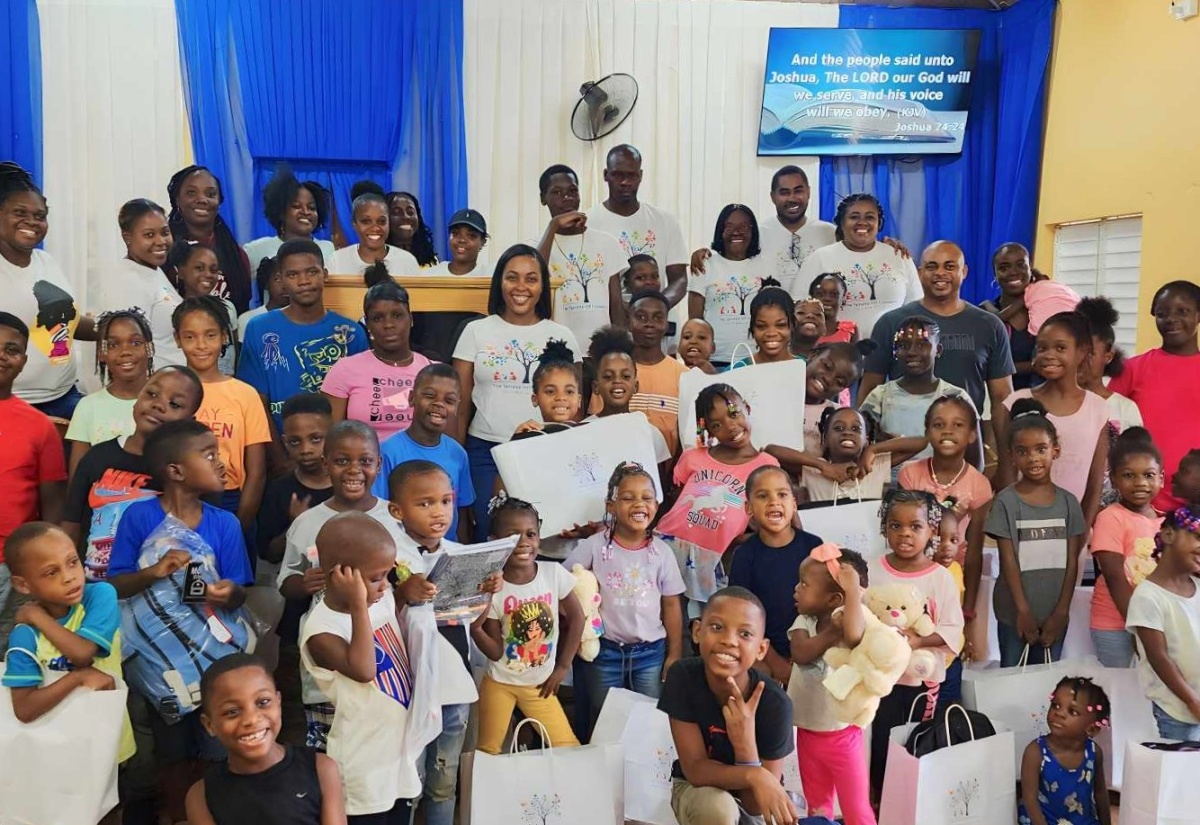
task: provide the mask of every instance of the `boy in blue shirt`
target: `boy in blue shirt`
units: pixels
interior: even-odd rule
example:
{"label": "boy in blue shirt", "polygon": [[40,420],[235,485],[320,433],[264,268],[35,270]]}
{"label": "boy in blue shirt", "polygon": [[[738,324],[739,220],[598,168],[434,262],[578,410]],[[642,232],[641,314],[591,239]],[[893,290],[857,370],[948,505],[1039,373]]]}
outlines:
{"label": "boy in blue shirt", "polygon": [[[170,513],[200,537],[212,549],[219,581],[206,586],[205,601],[208,607],[232,610],[242,606],[253,577],[238,517],[201,500],[202,496],[221,493],[224,486],[224,467],[220,460],[216,437],[207,426],[192,419],[164,423],[146,437],[143,452],[146,465],[163,490],[162,496],[131,503],[120,520],[110,556],[108,578],[120,598],[127,599],[186,568],[192,557],[185,549],[170,549],[154,565],[138,568],[143,544]],[[160,771],[163,802],[173,822],[185,821],[184,799],[199,760],[214,762],[225,758],[220,745],[202,727],[199,713],[188,713],[177,723],[169,726],[159,713],[150,709],[149,714]]]}
{"label": "boy in blue shirt", "polygon": [[282,408],[284,401],[297,393],[318,391],[328,370],[340,359],[367,350],[366,334],[360,325],[351,319],[326,309],[322,299],[326,273],[320,248],[311,240],[291,240],[283,243],[275,257],[289,302],[286,307],[259,315],[248,322],[235,376],[254,387],[264,399],[278,434],[282,429]]}
{"label": "boy in blue shirt", "polygon": [[776,681],[786,685],[791,675],[791,657],[788,631],[797,617],[793,592],[798,583],[800,565],[822,541],[819,537],[794,527],[796,503],[790,478],[781,468],[773,466],[755,469],[747,479],[745,508],[758,532],[735,549],[729,572],[729,585],[743,587],[759,598],[765,608],[766,626],[765,635],[770,643],[765,656],[755,667],[767,672]]}
{"label": "boy in blue shirt", "polygon": [[381,468],[371,492],[380,499],[390,500],[389,483],[392,471],[405,462],[416,460],[428,461],[441,467],[449,477],[454,491],[457,509],[447,534],[456,537],[460,543],[471,543],[473,534],[472,506],[476,497],[471,478],[466,451],[456,440],[445,435],[446,426],[458,413],[461,388],[456,371],[449,364],[431,363],[417,374],[408,399],[413,413],[412,422],[407,430],[395,434],[381,445]]}

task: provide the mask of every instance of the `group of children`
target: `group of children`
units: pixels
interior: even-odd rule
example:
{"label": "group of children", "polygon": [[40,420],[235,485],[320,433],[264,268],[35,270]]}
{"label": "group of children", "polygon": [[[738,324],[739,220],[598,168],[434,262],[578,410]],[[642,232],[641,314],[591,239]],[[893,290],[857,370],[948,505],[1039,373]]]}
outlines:
{"label": "group of children", "polygon": [[[537,417],[516,427],[512,437],[546,436],[626,411],[646,414],[658,466],[620,463],[606,484],[603,519],[543,540],[538,510],[495,485],[476,489],[467,452],[451,434],[465,407],[462,371],[436,362],[418,369],[405,399],[411,422],[381,443],[376,427],[338,415],[319,385],[283,375],[297,349],[280,326],[272,349],[254,349],[244,384],[221,359],[238,341],[228,306],[211,296],[212,255],[180,246],[175,264],[189,288],[171,318],[186,365],[154,368],[152,329],[139,311],[116,311],[98,319],[97,366],[107,386],[86,399],[71,427],[69,461],[48,421],[29,417],[10,395],[30,334],[17,318],[0,312],[0,408],[7,423],[2,448],[28,451],[31,481],[9,505],[41,516],[9,534],[2,550],[11,587],[31,600],[19,609],[3,680],[20,721],[42,717],[76,689],[131,685],[121,780],[124,822],[151,821],[160,806],[174,822],[408,823],[416,806],[430,825],[453,822],[460,757],[474,725],[479,751],[501,752],[515,711],[541,722],[556,748],[587,742],[610,687],[624,687],[659,699],[677,745],[672,804],[681,825],[736,822],[744,815],[775,823],[841,810],[847,825],[875,822],[890,729],[958,698],[963,661],[970,658],[986,536],[995,539],[1000,569],[994,604],[1002,666],[1060,657],[1085,543],[1098,568],[1090,629],[1103,664],[1138,667],[1163,737],[1200,739],[1200,451],[1181,460],[1170,490],[1184,505],[1161,514],[1165,461],[1145,428],[1113,424],[1114,397],[1092,389],[1095,360],[1113,351],[1096,303],[1048,318],[1038,332],[1034,366],[1044,383],[997,409],[998,493],[981,471],[981,419],[968,394],[936,377],[939,327],[920,317],[901,323],[893,345],[904,375],[875,389],[856,410],[847,403],[870,347],[836,318],[845,283],[831,272],[816,279],[801,302],[769,283],[752,298],[748,322],[755,350],[731,368],[805,360],[804,449],[755,443],[749,404],[729,383],[708,384],[695,399],[696,446],[679,443],[678,376],[691,367],[714,373],[714,329],[700,317],[683,325],[675,358],[662,351],[670,310],[652,258],[623,273],[620,312],[591,338],[585,370],[563,342],[548,341],[527,386]],[[1102,753],[1091,738],[1111,715],[1109,700],[1095,683],[1070,678],[1054,691],[1046,735],[1027,747],[1022,772],[1022,822],[1109,822]],[[863,729],[838,721],[826,688],[824,653],[862,639],[865,590],[894,582],[916,590],[934,631],[904,634],[912,649],[932,651],[933,671],[904,675],[879,704],[866,760]],[[282,322],[321,328],[337,352],[314,338],[303,365],[365,350],[361,327],[323,308],[320,257],[303,242],[286,241],[261,286],[290,304],[249,324],[263,343]],[[517,538],[503,570],[478,582],[488,604],[469,624],[430,612],[437,588],[425,575],[456,539]],[[886,553],[873,559],[802,530],[803,507],[849,498],[878,500]],[[154,671],[159,644],[142,608],[176,629],[160,600],[200,578],[200,597],[183,605],[204,629],[181,641],[197,672]],[[585,619],[570,568],[590,569],[599,583],[603,636],[592,660],[578,655]],[[1190,335],[1193,357],[1199,303],[1192,290],[1169,286],[1155,296],[1172,340]],[[779,777],[795,748],[807,806],[785,793]],[[571,678],[574,719],[557,697]],[[474,501],[489,502],[482,522],[467,511]],[[437,637],[411,643],[427,620]],[[256,637],[266,659],[246,655]]]}

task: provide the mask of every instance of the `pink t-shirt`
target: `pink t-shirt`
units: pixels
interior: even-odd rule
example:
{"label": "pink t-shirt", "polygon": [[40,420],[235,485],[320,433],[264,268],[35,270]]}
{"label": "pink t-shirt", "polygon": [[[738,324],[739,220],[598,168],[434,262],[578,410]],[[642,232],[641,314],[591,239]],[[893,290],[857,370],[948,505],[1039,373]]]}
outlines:
{"label": "pink t-shirt", "polygon": [[[960,478],[946,488],[936,482],[932,472],[930,458],[911,460],[902,466],[897,479],[900,487],[906,490],[929,492],[941,501],[952,496],[961,508],[967,511],[974,510],[992,499],[993,491],[990,483],[982,473],[969,464],[965,465],[965,470]],[[959,520],[960,563],[965,561],[966,535],[970,520],[969,514]]]}
{"label": "pink t-shirt", "polygon": [[723,553],[734,539],[745,531],[749,521],[745,508],[746,499],[745,488],[747,478],[757,468],[763,466],[778,466],[778,460],[764,452],[744,464],[732,465],[721,463],[712,458],[707,448],[691,448],[684,451],[674,469],[674,483],[682,488],[676,503],[657,525],[657,532],[680,538],[712,552]]}
{"label": "pink t-shirt", "polygon": [[414,351],[410,365],[397,367],[384,363],[369,350],[339,360],[326,374],[321,389],[323,393],[332,397],[347,399],[346,419],[367,423],[375,430],[381,442],[392,435],[408,428],[413,417],[408,398],[417,373],[431,362],[428,358]]}
{"label": "pink t-shirt", "polygon": [[1157,348],[1127,360],[1123,373],[1112,379],[1108,388],[1129,398],[1137,404],[1147,428],[1164,457],[1164,485],[1153,505],[1161,512],[1171,511],[1185,503],[1170,494],[1172,478],[1185,454],[1191,449],[1200,446],[1200,428],[1196,424],[1196,411],[1200,409],[1200,354],[1188,356],[1171,355]]}
{"label": "pink t-shirt", "polygon": [[1030,334],[1036,335],[1041,326],[1052,316],[1061,312],[1072,312],[1080,301],[1080,296],[1074,290],[1062,283],[1051,280],[1034,281],[1027,285],[1023,299],[1029,315],[1028,330]]}
{"label": "pink t-shirt", "polygon": [[[1094,455],[1101,432],[1106,431],[1109,417],[1106,401],[1095,393],[1088,391],[1080,408],[1073,414],[1065,416],[1051,414],[1047,416],[1056,429],[1061,450],[1059,458],[1054,461],[1051,470],[1051,479],[1053,483],[1073,494],[1082,504]],[[1023,389],[1014,392],[1004,399],[1004,405],[1010,412],[1014,403],[1021,398],[1033,398],[1031,390]]]}
{"label": "pink t-shirt", "polygon": [[[1098,513],[1094,523],[1090,541],[1090,551],[1093,555],[1106,552],[1118,553],[1125,558],[1124,568],[1127,580],[1136,586],[1156,566],[1150,557],[1154,547],[1154,539],[1163,521],[1163,517],[1148,518],[1117,503],[1105,508]],[[1116,607],[1104,576],[1098,572],[1092,598],[1090,628],[1100,630],[1124,630],[1127,622]]]}

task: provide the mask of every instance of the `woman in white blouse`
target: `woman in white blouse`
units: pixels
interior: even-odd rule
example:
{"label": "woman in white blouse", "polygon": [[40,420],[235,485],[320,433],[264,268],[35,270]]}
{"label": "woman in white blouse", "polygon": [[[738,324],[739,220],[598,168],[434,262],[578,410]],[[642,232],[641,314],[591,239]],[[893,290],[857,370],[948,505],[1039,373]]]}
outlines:
{"label": "woman in white blouse", "polygon": [[551,320],[551,287],[547,262],[534,247],[518,243],[504,252],[493,273],[487,317],[467,323],[453,351],[453,364],[460,378],[462,403],[458,412],[456,437],[466,448],[476,494],[475,513],[476,535],[486,536],[489,523],[487,507],[498,474],[490,449],[509,440],[518,426],[537,414],[536,407],[531,408],[533,366],[550,339],[565,341],[580,362],[583,354],[571,330]]}

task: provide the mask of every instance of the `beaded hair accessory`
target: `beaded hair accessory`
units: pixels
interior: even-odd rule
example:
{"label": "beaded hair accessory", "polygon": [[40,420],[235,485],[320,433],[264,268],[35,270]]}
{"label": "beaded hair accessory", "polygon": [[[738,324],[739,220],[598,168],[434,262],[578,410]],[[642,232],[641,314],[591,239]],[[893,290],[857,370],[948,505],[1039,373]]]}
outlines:
{"label": "beaded hair accessory", "polygon": [[489,501],[487,507],[487,512],[489,516],[494,514],[508,499],[506,491],[502,489],[493,496]]}
{"label": "beaded hair accessory", "polygon": [[928,328],[921,326],[909,326],[907,327],[902,327],[896,331],[893,337],[893,342],[898,343],[911,337],[914,337],[926,341],[930,341],[932,337]]}

